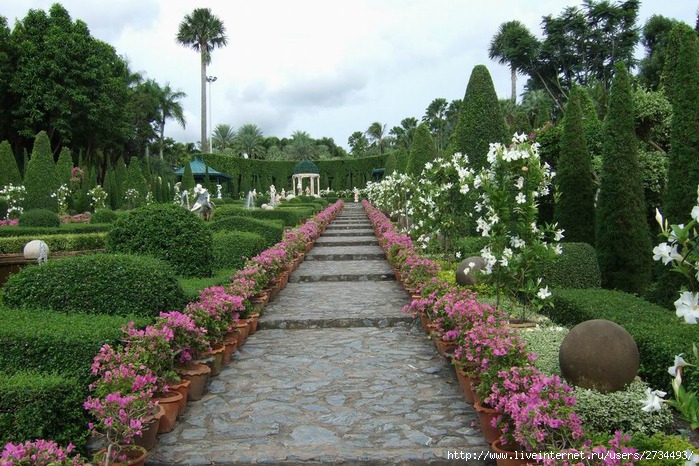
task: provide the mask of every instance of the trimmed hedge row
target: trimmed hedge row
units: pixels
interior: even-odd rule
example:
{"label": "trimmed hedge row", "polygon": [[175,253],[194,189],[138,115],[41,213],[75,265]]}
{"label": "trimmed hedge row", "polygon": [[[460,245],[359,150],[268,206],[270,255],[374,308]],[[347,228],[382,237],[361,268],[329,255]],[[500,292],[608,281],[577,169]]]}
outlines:
{"label": "trimmed hedge row", "polygon": [[72,443],[81,449],[86,444],[89,436],[87,415],[82,405],[87,395],[87,385],[78,379],[63,375],[28,372],[17,373],[13,375],[0,373],[0,446],[10,442],[21,442],[31,439],[52,439],[62,446]]}
{"label": "trimmed hedge row", "polygon": [[55,228],[43,227],[32,227],[10,226],[0,227],[0,237],[38,236],[65,234],[80,234],[104,232],[109,231],[110,225],[106,224],[67,223]]}
{"label": "trimmed hedge row", "polygon": [[227,216],[208,223],[210,229],[215,232],[223,231],[228,232],[234,231],[249,232],[255,233],[264,238],[265,244],[265,248],[270,247],[281,241],[284,231],[284,224],[279,220],[264,220],[250,217],[234,216]]}
{"label": "trimmed hedge row", "polygon": [[91,250],[97,250],[106,248],[107,233],[89,233],[87,234],[69,234],[37,235],[29,238],[25,236],[0,238],[0,254],[13,254],[22,253],[26,244],[32,240],[43,240],[47,245],[49,249],[49,254],[57,252],[65,252]]}
{"label": "trimmed hedge row", "polygon": [[639,374],[655,388],[670,391],[671,378],[666,370],[674,362],[674,356],[681,353],[692,354],[692,344],[699,341],[699,326],[682,324],[674,314],[661,307],[643,300],[633,295],[618,291],[598,289],[558,289],[553,292],[553,308],[545,308],[542,312],[559,324],[573,326],[587,320],[596,319],[604,319],[612,321],[624,327],[635,340],[639,350],[640,358]]}
{"label": "trimmed hedge row", "polygon": [[239,216],[252,217],[265,220],[282,220],[285,226],[293,227],[299,224],[303,220],[313,214],[305,209],[276,209],[272,210],[250,209],[234,205],[226,205],[220,207],[215,210],[213,218],[215,220],[221,219],[222,217]]}
{"label": "trimmed hedge row", "polygon": [[32,209],[34,210],[29,210],[21,214],[19,218],[19,227],[41,227],[58,228],[60,225],[60,219],[56,213],[47,209]]}
{"label": "trimmed hedge row", "polygon": [[169,265],[159,259],[128,255],[92,254],[50,261],[44,264],[27,267],[8,279],[3,290],[3,303],[9,307],[36,308],[70,312],[82,312],[92,314],[156,316],[162,311],[182,308],[186,303],[183,291]]}
{"label": "trimmed hedge row", "polygon": [[601,287],[601,273],[598,263],[595,249],[590,245],[586,243],[572,243],[561,243],[563,253],[552,260],[544,263],[542,274],[544,278],[544,284],[553,288],[597,288]]}
{"label": "trimmed hedge row", "polygon": [[188,277],[197,277],[212,276],[213,252],[212,236],[204,221],[193,213],[179,206],[168,204],[156,204],[135,209],[117,219],[108,234],[107,240],[108,248],[111,252],[149,255],[164,260],[169,263],[177,274]]}
{"label": "trimmed hedge row", "polygon": [[213,238],[214,244],[214,267],[217,269],[242,269],[248,259],[258,254],[268,247],[268,240],[259,234],[247,231],[224,231],[215,233]]}
{"label": "trimmed hedge row", "polygon": [[59,368],[63,376],[80,378],[84,382],[88,380],[90,368],[94,357],[104,343],[115,344],[122,335],[121,326],[133,320],[139,325],[148,323],[150,319],[101,315],[66,314],[44,309],[39,309],[30,311],[0,307],[0,372],[11,374],[27,370],[49,373]]}

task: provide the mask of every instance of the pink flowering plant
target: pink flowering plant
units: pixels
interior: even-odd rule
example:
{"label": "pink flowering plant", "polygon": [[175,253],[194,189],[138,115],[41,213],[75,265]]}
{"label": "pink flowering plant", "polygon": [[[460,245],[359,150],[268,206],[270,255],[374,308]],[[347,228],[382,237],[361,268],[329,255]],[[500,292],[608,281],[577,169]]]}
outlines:
{"label": "pink flowering plant", "polygon": [[246,310],[244,299],[240,296],[229,294],[228,290],[222,286],[213,286],[201,291],[199,300],[191,303],[187,305],[185,312],[191,316],[197,326],[206,329],[206,338],[211,346],[215,347],[223,343],[227,334],[240,317],[240,313]]}
{"label": "pink flowering plant", "polygon": [[147,367],[157,379],[157,392],[161,393],[167,390],[168,383],[179,381],[179,377],[174,370],[174,348],[172,344],[174,337],[173,329],[162,324],[158,325],[150,325],[141,330],[135,327],[132,321],[121,329],[124,334],[123,339],[126,343],[124,350],[140,365]]}
{"label": "pink flowering plant", "polygon": [[[537,457],[536,462],[547,466],[627,466],[641,462],[641,456],[636,449],[628,445],[631,440],[629,435],[624,434],[620,431],[616,431],[613,437],[605,444],[594,445],[589,439],[582,446],[575,448],[571,447],[560,451],[561,455],[557,458],[552,455]],[[692,464],[689,460],[686,464]]]}
{"label": "pink flowering plant", "polygon": [[161,313],[155,324],[157,326],[162,325],[172,330],[173,337],[171,343],[173,350],[173,358],[176,365],[188,365],[194,360],[194,356],[201,352],[210,351],[211,347],[206,336],[207,332],[206,328],[199,327],[193,317],[187,314],[177,311],[173,311],[165,313]]}
{"label": "pink flowering plant", "polygon": [[574,410],[576,401],[571,388],[556,375],[547,375],[532,366],[514,366],[499,372],[491,387],[491,393],[485,401],[501,413],[495,420],[506,443],[510,445],[515,443],[525,450],[534,451],[549,449],[560,450],[574,446],[583,438],[582,421]]}
{"label": "pink flowering plant", "polygon": [[71,443],[64,449],[53,441],[39,440],[16,444],[7,443],[0,454],[0,466],[79,466],[87,464],[85,460],[78,455],[70,456],[74,448]]}

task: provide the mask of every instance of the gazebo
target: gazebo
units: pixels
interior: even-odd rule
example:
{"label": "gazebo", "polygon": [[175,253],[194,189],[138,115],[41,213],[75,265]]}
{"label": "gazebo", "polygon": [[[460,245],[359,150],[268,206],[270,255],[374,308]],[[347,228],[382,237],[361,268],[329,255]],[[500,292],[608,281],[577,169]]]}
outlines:
{"label": "gazebo", "polygon": [[[206,172],[208,171],[209,179],[217,183],[222,185],[231,180],[232,180],[232,176],[218,171],[206,165],[204,161],[199,156],[195,156],[194,159],[190,163],[190,167],[195,181],[199,182],[203,182],[206,176]],[[184,166],[174,171],[181,181],[184,171]]]}
{"label": "gazebo", "polygon": [[[316,164],[308,160],[303,160],[294,166],[292,174],[292,193],[296,196],[305,194],[304,188],[309,188],[309,194],[313,196],[320,197],[320,179],[319,170]],[[308,178],[308,183],[303,182]]]}

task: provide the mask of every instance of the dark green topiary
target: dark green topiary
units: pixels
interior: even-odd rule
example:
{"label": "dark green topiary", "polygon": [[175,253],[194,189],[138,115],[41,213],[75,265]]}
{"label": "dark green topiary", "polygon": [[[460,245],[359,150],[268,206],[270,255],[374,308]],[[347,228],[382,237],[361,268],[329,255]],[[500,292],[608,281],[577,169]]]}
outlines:
{"label": "dark green topiary", "polygon": [[171,268],[163,261],[154,258],[120,254],[93,254],[50,261],[40,266],[29,267],[10,277],[4,286],[3,301],[8,307],[41,308],[67,312],[82,312],[94,314],[156,316],[162,311],[181,308],[185,304],[183,292]]}
{"label": "dark green topiary", "polygon": [[428,126],[426,124],[422,124],[417,127],[410,151],[407,166],[407,173],[417,178],[422,172],[426,164],[433,161],[437,155],[437,149]]}
{"label": "dark green topiary", "polygon": [[12,375],[0,374],[0,444],[11,442],[19,443],[28,440],[41,438],[54,440],[60,445],[72,444],[78,447],[84,447],[89,437],[89,431],[87,427],[88,419],[82,405],[87,395],[87,386],[78,379],[56,374],[43,374],[32,372],[23,372]]}
{"label": "dark green topiary", "polygon": [[596,248],[604,287],[618,289],[634,293],[642,293],[650,277],[652,252],[648,225],[646,220],[643,187],[637,152],[637,142],[634,127],[634,111],[628,72],[622,63],[616,67],[616,72],[611,91],[609,109],[605,122],[605,130],[600,191],[597,211]]}
{"label": "dark green topiary", "polygon": [[7,141],[2,141],[0,144],[0,189],[11,184],[15,186],[22,185],[22,178],[10,145]]}
{"label": "dark green topiary", "polygon": [[181,207],[168,204],[161,204],[142,207],[129,212],[117,220],[108,234],[108,247],[110,251],[135,254],[147,254],[164,260],[170,264],[177,274],[185,276],[211,276],[213,257],[211,232],[207,227],[204,221],[194,214]]}
{"label": "dark green topiary", "polygon": [[195,180],[193,176],[193,171],[192,173],[190,162],[185,162],[184,169],[181,182],[181,190],[189,190],[195,187]]}
{"label": "dark green topiary", "polygon": [[25,236],[65,235],[72,234],[76,236],[80,234],[91,233],[105,233],[109,230],[109,225],[99,225],[83,223],[66,223],[56,227],[37,227],[7,226],[0,228],[0,238],[18,237]]}
{"label": "dark green topiary", "polygon": [[[144,204],[148,190],[146,180],[137,160],[133,158],[127,170],[126,178],[123,185],[124,197],[125,206],[126,204],[130,207],[138,207]],[[129,190],[135,190],[137,194],[133,201],[133,205],[129,205],[129,203],[126,199],[129,192]]]}
{"label": "dark green topiary", "polygon": [[106,245],[106,233],[66,234],[55,234],[55,232],[51,232],[47,234],[37,234],[36,228],[27,228],[27,230],[33,232],[31,236],[0,237],[0,254],[11,254],[22,253],[25,245],[31,240],[43,240],[47,245],[51,254],[58,252],[87,251],[93,251],[99,249],[104,249]]}
{"label": "dark green topiary", "polygon": [[214,234],[213,238],[214,250],[214,267],[217,269],[242,269],[247,259],[255,256],[268,247],[268,242],[260,235],[255,233],[244,231],[222,231]]}
{"label": "dark green topiary", "polygon": [[592,170],[591,157],[586,144],[581,110],[579,93],[575,87],[566,108],[564,126],[560,146],[560,156],[556,172],[558,200],[555,206],[554,216],[555,220],[564,231],[566,241],[594,244],[594,203],[595,189]]}
{"label": "dark green topiary", "polygon": [[31,158],[29,161],[24,178],[24,185],[26,189],[26,197],[23,204],[24,210],[39,209],[48,209],[53,211],[57,211],[57,200],[50,196],[56,192],[59,185],[55,165],[51,151],[49,139],[46,132],[42,131],[36,136]]}
{"label": "dark green topiary", "polygon": [[250,217],[234,216],[227,216],[208,223],[211,230],[217,232],[223,231],[224,232],[238,231],[255,233],[264,238],[265,243],[265,247],[271,247],[282,239],[284,228],[282,221],[278,220],[264,220]]}
{"label": "dark green topiary", "polygon": [[112,207],[115,209],[119,208],[125,204],[124,199],[124,184],[126,180],[127,172],[127,168],[125,162],[121,156],[117,161],[116,166],[114,170],[114,175],[116,187],[117,187],[116,196],[117,201],[115,206]]}
{"label": "dark green topiary", "polygon": [[601,278],[600,271],[594,247],[587,243],[562,243],[563,254],[556,256],[553,260],[545,262],[542,266],[542,275],[545,283],[553,288],[566,288],[570,289],[587,288],[599,288],[601,285]]}
{"label": "dark green topiary", "polygon": [[486,165],[486,157],[491,143],[499,142],[504,143],[509,141],[504,117],[502,113],[489,71],[484,65],[478,65],[473,68],[468,84],[456,127],[452,136],[450,148],[452,153],[459,152],[468,156],[471,164],[476,170]]}
{"label": "dark green topiary", "polygon": [[389,154],[386,161],[384,172],[384,177],[388,176],[392,174],[396,171],[397,167],[397,161],[395,151]]}
{"label": "dark green topiary", "polygon": [[90,223],[94,224],[99,223],[114,223],[118,219],[118,215],[115,211],[108,209],[97,209],[92,215],[90,219]]}
{"label": "dark green topiary", "polygon": [[686,223],[697,198],[697,188],[699,181],[699,41],[695,32],[687,25],[681,24],[673,28],[672,35],[679,35],[679,47],[675,67],[667,70],[673,91],[668,92],[673,109],[671,128],[667,190],[665,196],[664,214],[670,223]]}
{"label": "dark green topiary", "polygon": [[22,213],[19,218],[19,227],[51,227],[55,228],[60,226],[60,218],[55,212],[45,209],[32,209],[34,210],[29,210]]}
{"label": "dark green topiary", "polygon": [[216,209],[214,213],[214,221],[224,217],[233,216],[242,216],[251,217],[268,220],[282,220],[285,226],[295,226],[308,216],[308,210],[304,209],[286,208],[278,208],[273,210],[247,209],[239,205],[225,205]]}
{"label": "dark green topiary", "polygon": [[73,167],[73,162],[72,157],[68,148],[64,147],[61,151],[59,158],[56,165],[56,174],[60,185],[64,184],[69,187],[71,186],[71,174]]}

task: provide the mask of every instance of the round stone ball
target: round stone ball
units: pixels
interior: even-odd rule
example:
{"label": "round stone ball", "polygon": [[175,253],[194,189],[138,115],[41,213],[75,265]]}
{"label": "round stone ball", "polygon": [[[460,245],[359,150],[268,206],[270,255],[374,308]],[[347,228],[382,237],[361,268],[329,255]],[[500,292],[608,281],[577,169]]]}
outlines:
{"label": "round stone ball", "polygon": [[40,255],[42,249],[46,251],[46,255],[48,256],[49,250],[48,246],[44,241],[40,240],[32,240],[26,244],[23,250],[23,254],[26,259],[39,259]]}
{"label": "round stone ball", "polygon": [[[477,284],[479,281],[477,272],[482,271],[485,267],[485,263],[480,256],[473,256],[465,259],[458,265],[456,272],[456,282],[463,286],[467,286]],[[467,268],[469,272],[466,272]]]}
{"label": "round stone ball", "polygon": [[634,380],[639,367],[639,354],[637,346],[633,338],[623,327],[611,321],[600,319],[596,319],[583,322],[574,327],[563,340],[559,353],[559,362],[562,376],[571,384],[580,387],[594,389],[602,393],[607,393],[621,390]]}

